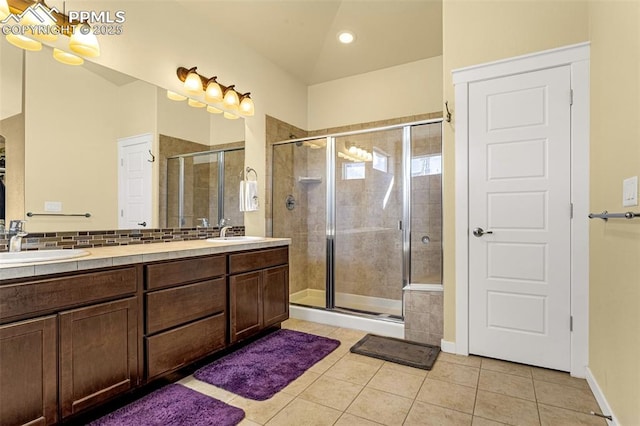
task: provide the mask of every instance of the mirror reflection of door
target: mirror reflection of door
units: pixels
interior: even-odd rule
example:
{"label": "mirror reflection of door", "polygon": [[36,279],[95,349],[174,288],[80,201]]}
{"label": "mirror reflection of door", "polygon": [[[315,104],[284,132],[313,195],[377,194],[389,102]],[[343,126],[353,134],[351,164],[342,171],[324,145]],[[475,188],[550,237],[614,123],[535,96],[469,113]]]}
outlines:
{"label": "mirror reflection of door", "polygon": [[120,229],[131,229],[152,227],[152,164],[155,159],[151,153],[151,147],[152,137],[150,133],[118,140],[118,225]]}

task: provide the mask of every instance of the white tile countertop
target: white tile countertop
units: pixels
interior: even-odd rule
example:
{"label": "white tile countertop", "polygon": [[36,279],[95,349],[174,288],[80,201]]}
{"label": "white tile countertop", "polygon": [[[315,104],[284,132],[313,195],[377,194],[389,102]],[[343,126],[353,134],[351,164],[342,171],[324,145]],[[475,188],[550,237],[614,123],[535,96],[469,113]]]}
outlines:
{"label": "white tile countertop", "polygon": [[290,245],[291,241],[289,238],[266,238],[255,241],[220,241],[213,243],[202,240],[181,241],[177,242],[125,245],[83,249],[90,254],[86,256],[59,260],[28,263],[18,263],[0,264],[0,280],[4,280],[68,272],[79,271],[101,268],[182,258],[207,255]]}

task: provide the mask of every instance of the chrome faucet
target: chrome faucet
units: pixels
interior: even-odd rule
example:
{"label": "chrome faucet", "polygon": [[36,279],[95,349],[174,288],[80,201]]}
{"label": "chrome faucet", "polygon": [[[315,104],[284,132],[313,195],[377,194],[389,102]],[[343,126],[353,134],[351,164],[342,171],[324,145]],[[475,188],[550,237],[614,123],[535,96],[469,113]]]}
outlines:
{"label": "chrome faucet", "polygon": [[225,238],[226,236],[226,232],[230,229],[232,228],[231,221],[231,220],[226,218],[222,218],[220,221],[220,228],[221,226],[220,233],[220,238]]}
{"label": "chrome faucet", "polygon": [[14,234],[11,238],[9,244],[9,252],[17,252],[21,251],[22,242],[22,238],[28,234],[24,229],[24,225],[26,222],[22,220],[12,220],[10,223],[10,228],[9,230],[10,234]]}

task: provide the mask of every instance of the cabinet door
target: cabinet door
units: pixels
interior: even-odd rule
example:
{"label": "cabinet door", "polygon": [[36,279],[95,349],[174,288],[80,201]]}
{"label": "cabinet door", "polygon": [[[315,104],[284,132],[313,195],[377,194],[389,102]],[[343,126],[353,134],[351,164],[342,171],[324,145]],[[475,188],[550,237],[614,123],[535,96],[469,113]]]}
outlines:
{"label": "cabinet door", "polygon": [[287,265],[267,269],[262,272],[263,276],[263,286],[262,290],[263,298],[263,327],[267,327],[281,322],[289,318],[289,294],[288,267]]}
{"label": "cabinet door", "polygon": [[57,357],[56,316],[51,316],[0,326],[0,425],[49,425],[57,422]]}
{"label": "cabinet door", "polygon": [[263,316],[262,307],[262,298],[261,271],[235,275],[229,277],[230,313],[230,339],[232,343],[258,332],[262,327],[262,320]]}
{"label": "cabinet door", "polygon": [[135,386],[138,378],[137,306],[136,297],[97,305],[59,313],[60,357],[60,400],[62,417],[65,417],[100,403]]}

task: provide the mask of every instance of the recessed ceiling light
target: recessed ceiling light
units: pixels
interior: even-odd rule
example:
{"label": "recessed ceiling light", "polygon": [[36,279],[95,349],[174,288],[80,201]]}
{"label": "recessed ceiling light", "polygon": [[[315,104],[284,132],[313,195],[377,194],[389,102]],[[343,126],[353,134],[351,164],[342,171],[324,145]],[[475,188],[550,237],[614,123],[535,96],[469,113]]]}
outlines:
{"label": "recessed ceiling light", "polygon": [[342,31],[338,33],[337,37],[340,42],[344,44],[349,44],[355,41],[355,36],[352,32],[348,31]]}

